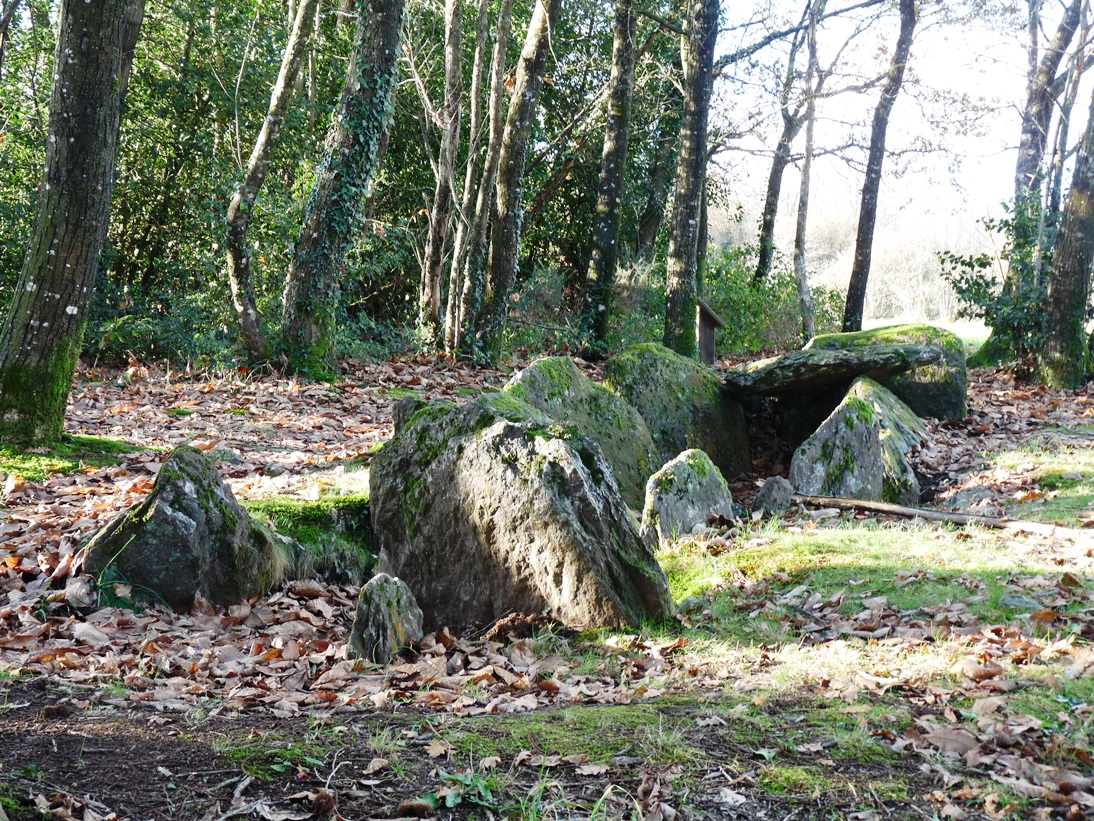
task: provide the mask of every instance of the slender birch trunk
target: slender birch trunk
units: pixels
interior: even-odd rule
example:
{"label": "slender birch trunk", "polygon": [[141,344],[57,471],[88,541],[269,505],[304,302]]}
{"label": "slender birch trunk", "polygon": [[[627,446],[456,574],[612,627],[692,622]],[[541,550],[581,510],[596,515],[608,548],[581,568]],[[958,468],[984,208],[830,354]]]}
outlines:
{"label": "slender birch trunk", "polygon": [[455,183],[454,179],[459,140],[463,90],[461,57],[462,43],[462,0],[445,0],[445,93],[443,106],[440,115],[442,131],[438,154],[436,180],[421,276],[419,299],[419,328],[424,340],[434,345],[442,342],[441,300],[442,268],[448,233]]}
{"label": "slender birch trunk", "polygon": [[225,240],[229,282],[242,343],[249,359],[254,363],[266,361],[269,355],[269,347],[262,328],[255,300],[250,268],[251,256],[247,241],[247,230],[253,205],[268,173],[270,163],[292,99],[295,82],[315,21],[314,13],[319,0],[301,0],[297,8],[277,79],[272,92],[268,111],[248,161],[243,178],[237,187],[228,208],[226,220],[227,226]]}

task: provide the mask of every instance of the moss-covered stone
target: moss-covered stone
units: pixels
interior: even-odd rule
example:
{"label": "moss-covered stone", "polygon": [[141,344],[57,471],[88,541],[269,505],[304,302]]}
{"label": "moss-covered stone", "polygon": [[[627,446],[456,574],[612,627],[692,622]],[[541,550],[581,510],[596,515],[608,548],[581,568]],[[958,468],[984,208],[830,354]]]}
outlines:
{"label": "moss-covered stone", "polygon": [[733,477],[750,468],[749,438],[743,410],[727,393],[720,379],[710,370],[655,343],[632,346],[609,359],[605,366],[605,385],[637,410],[650,430],[662,464],[693,447],[705,451],[724,476]]}
{"label": "moss-covered stone", "polygon": [[911,450],[922,443],[926,435],[925,424],[891,392],[872,379],[861,377],[853,383],[843,401],[815,433],[795,451],[791,467],[791,481],[797,491],[806,494],[879,500],[912,506],[919,501],[920,487],[907,457]]}
{"label": "moss-covered stone", "polygon": [[423,614],[407,585],[398,579],[382,573],[370,579],[362,588],[358,598],[354,622],[347,645],[349,657],[366,659],[378,664],[388,664],[400,650],[421,639],[423,635]]}
{"label": "moss-covered stone", "polygon": [[734,513],[730,490],[722,474],[705,453],[697,449],[690,449],[671,460],[649,479],[646,490],[641,535],[647,543],[653,545],[691,532],[696,525],[706,525],[709,515],[732,517]]}
{"label": "moss-covered stone", "polygon": [[493,394],[459,407],[431,407],[419,410],[403,430],[373,460],[370,477],[373,528],[380,555],[380,570],[407,582],[431,626],[486,623],[512,612],[537,613],[547,610],[564,622],[579,628],[630,625],[672,612],[667,583],[651,551],[642,543],[613,476],[596,443],[513,396]]}
{"label": "moss-covered stone", "polygon": [[84,547],[84,567],[102,583],[119,581],[131,584],[136,598],[163,602],[179,610],[187,610],[199,594],[215,605],[234,604],[256,595],[264,595],[291,570],[293,546],[266,526],[253,520],[220,478],[214,466],[199,450],[183,445],[171,453],[159,472],[152,491],[144,500],[112,521],[108,526],[91,537]]}
{"label": "moss-covered stone", "polygon": [[967,373],[965,347],[961,339],[948,330],[924,324],[906,324],[889,326],[854,333],[821,335],[814,338],[806,346],[806,350],[851,350],[864,347],[900,345],[935,346],[943,351],[943,361],[933,364],[918,366],[905,373],[885,377],[879,381],[906,404],[919,416],[940,419],[964,419],[967,414]]}
{"label": "moss-covered stone", "polygon": [[598,444],[604,457],[611,466],[623,497],[631,507],[640,508],[643,503],[646,480],[661,461],[649,430],[640,414],[616,394],[588,379],[568,357],[550,357],[537,360],[515,376],[504,388],[504,393],[538,409],[561,423],[568,424]]}

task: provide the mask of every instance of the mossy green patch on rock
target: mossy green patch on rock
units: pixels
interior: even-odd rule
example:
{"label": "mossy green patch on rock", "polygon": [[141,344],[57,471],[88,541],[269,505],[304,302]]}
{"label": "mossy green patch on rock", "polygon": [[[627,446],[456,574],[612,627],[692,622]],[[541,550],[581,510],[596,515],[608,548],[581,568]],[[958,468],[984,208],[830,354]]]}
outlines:
{"label": "mossy green patch on rock", "polygon": [[588,379],[568,357],[549,357],[537,360],[515,376],[504,388],[504,394],[521,400],[596,442],[612,469],[622,495],[630,506],[637,508],[642,505],[646,480],[661,461],[649,430],[639,413],[616,394]]}
{"label": "mossy green patch on rock", "polygon": [[376,558],[373,554],[369,497],[366,492],[342,495],[325,495],[316,500],[306,500],[293,497],[272,497],[243,501],[243,506],[256,518],[267,521],[280,533],[296,541],[302,549],[296,557],[293,575],[305,577],[316,575],[337,582],[360,585],[369,579],[376,565]]}
{"label": "mossy green patch on rock", "polygon": [[708,369],[657,344],[647,343],[630,347],[610,359],[605,366],[605,385],[635,408],[649,427],[662,464],[692,447],[705,451],[724,476],[734,477],[750,466],[749,440],[743,409],[727,393],[720,379]]}
{"label": "mossy green patch on rock", "polygon": [[806,349],[847,350],[866,346],[887,345],[926,345],[941,348],[945,359],[939,364],[919,366],[904,374],[887,377],[880,382],[903,401],[919,416],[941,419],[963,419],[967,414],[967,374],[965,346],[959,337],[946,329],[924,324],[907,324],[889,326],[852,333],[822,335],[815,337],[806,345]]}

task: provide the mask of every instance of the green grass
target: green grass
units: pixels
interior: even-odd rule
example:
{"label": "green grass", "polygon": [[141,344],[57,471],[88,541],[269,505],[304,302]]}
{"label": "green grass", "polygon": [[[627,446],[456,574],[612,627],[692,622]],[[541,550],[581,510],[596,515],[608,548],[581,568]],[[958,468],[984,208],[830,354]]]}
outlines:
{"label": "green grass", "polygon": [[[1008,515],[1013,517],[1077,527],[1082,525],[1081,514],[1094,515],[1094,448],[1046,443],[998,454],[992,460],[996,467],[1012,471],[1023,469],[1045,494],[1041,498],[1025,501],[1003,499]],[[1058,435],[1072,435],[1073,429],[1066,429]]]}
{"label": "green grass", "polygon": [[51,475],[72,473],[89,466],[101,467],[118,464],[120,455],[134,452],[141,449],[123,440],[110,438],[66,435],[56,444],[47,448],[36,448],[26,451],[0,443],[0,474],[22,476],[29,481],[42,481]]}
{"label": "green grass", "polygon": [[168,414],[180,417],[186,417],[194,415],[194,411],[188,409],[171,407],[164,411]]}

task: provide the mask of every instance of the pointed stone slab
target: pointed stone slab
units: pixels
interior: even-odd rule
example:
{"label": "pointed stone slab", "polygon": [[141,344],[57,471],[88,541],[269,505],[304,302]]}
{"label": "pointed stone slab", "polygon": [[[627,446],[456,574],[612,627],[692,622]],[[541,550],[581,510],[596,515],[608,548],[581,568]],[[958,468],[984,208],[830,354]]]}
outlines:
{"label": "pointed stone slab", "polygon": [[810,348],[740,366],[729,372],[725,381],[729,391],[739,395],[758,395],[779,397],[845,386],[858,377],[865,376],[878,379],[942,361],[944,352],[936,346],[908,345],[875,345],[867,347],[843,350],[819,349]]}

